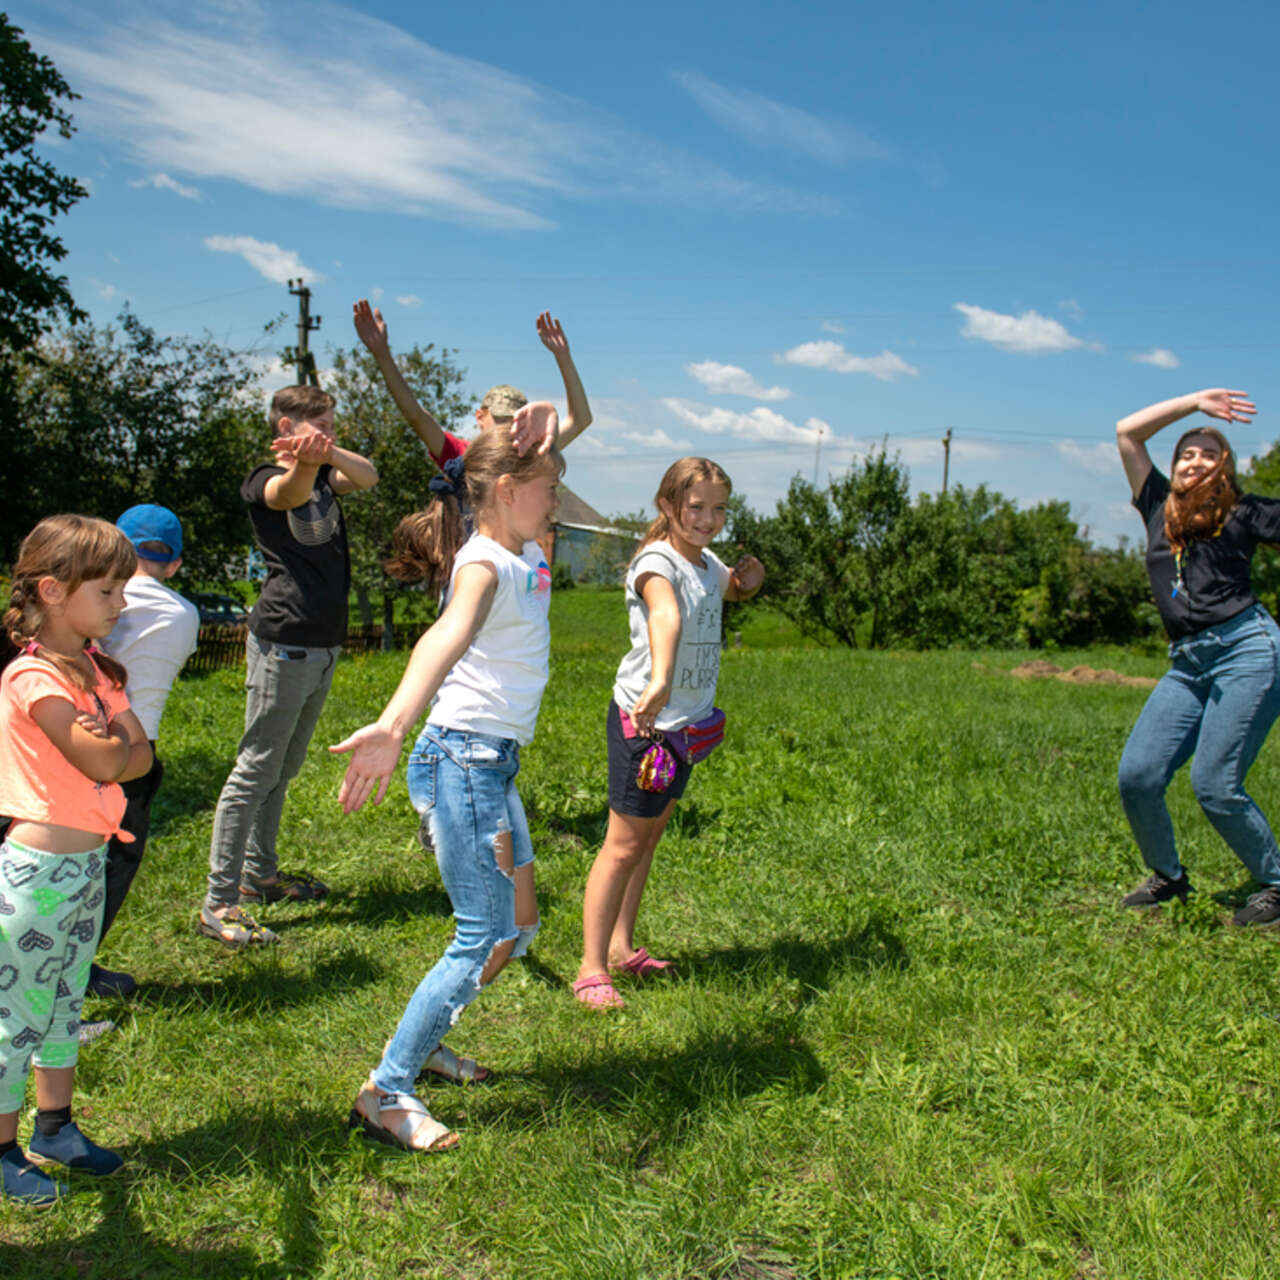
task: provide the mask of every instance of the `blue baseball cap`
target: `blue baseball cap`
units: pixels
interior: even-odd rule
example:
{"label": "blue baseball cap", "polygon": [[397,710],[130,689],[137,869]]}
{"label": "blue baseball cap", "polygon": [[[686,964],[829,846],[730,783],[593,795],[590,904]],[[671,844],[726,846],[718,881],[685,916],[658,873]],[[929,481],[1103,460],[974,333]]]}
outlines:
{"label": "blue baseball cap", "polygon": [[[140,504],[127,509],[116,522],[117,526],[132,542],[140,558],[160,563],[169,563],[181,556],[183,544],[182,528],[178,517],[166,507],[155,504]],[[143,549],[143,543],[160,543],[168,548],[168,554],[161,553],[151,548]]]}

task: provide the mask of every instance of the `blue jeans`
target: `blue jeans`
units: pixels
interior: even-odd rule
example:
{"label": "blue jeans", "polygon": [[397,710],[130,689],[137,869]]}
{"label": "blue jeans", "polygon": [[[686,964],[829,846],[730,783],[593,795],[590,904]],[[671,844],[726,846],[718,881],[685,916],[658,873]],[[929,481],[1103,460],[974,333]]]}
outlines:
{"label": "blue jeans", "polygon": [[1223,624],[1206,628],[1169,646],[1173,666],[1153,690],[1125,746],[1119,769],[1119,785],[1125,811],[1146,865],[1173,880],[1182,872],[1164,796],[1173,774],[1194,755],[1190,778],[1197,798],[1208,819],[1260,885],[1280,885],[1280,849],[1265,817],[1242,784],[1280,710],[1280,629],[1261,605],[1255,605]]}
{"label": "blue jeans", "polygon": [[[378,1087],[386,1093],[412,1093],[416,1076],[426,1060],[480,989],[483,971],[496,946],[515,942],[511,956],[523,955],[538,926],[516,927],[514,869],[531,863],[533,854],[526,818],[514,781],[519,768],[519,746],[514,740],[427,724],[414,747],[407,766],[408,794],[422,818],[423,838],[435,850],[438,868],[454,909],[456,933],[447,950],[414,992],[373,1076]],[[497,845],[502,834],[510,834],[514,868],[508,872],[498,862]]]}

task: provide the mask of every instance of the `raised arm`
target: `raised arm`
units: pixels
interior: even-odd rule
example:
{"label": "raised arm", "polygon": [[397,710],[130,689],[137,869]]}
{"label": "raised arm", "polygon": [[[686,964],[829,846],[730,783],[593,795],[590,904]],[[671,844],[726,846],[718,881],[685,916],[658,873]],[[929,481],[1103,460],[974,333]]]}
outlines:
{"label": "raised arm", "polygon": [[356,812],[372,794],[374,805],[381,803],[398,763],[405,736],[413,729],[453,666],[464,654],[487,617],[496,590],[497,576],[490,565],[478,562],[462,566],[455,578],[450,602],[435,624],[419,639],[395,693],[376,722],[358,730],[342,742],[329,748],[331,753],[352,755],[337,797],[345,813]]}
{"label": "raised arm", "polygon": [[675,673],[675,661],[682,627],[678,601],[675,590],[671,582],[657,573],[641,574],[637,582],[637,589],[648,610],[648,633],[651,669],[649,682],[629,713],[637,729],[647,737],[653,734],[657,716],[670,699]]}
{"label": "raised arm", "polygon": [[1177,397],[1148,406],[1118,421],[1116,425],[1117,443],[1125,473],[1134,496],[1138,495],[1153,467],[1145,442],[1166,427],[1198,411],[1214,418],[1229,422],[1237,421],[1248,423],[1256,411],[1255,405],[1247,399],[1247,393],[1220,388],[1211,388]]}
{"label": "raised arm", "polygon": [[367,299],[360,299],[353,306],[353,322],[358,336],[374,358],[387,389],[405,420],[423,442],[434,459],[440,459],[445,447],[445,430],[432,415],[419,403],[392,357],[387,334],[387,327],[379,309],[371,308]]}
{"label": "raised arm", "polygon": [[563,381],[567,404],[567,413],[560,425],[559,446],[563,449],[592,423],[592,415],[584,388],[571,356],[567,339],[559,320],[553,318],[548,311],[537,316],[536,326],[540,339],[555,358]]}

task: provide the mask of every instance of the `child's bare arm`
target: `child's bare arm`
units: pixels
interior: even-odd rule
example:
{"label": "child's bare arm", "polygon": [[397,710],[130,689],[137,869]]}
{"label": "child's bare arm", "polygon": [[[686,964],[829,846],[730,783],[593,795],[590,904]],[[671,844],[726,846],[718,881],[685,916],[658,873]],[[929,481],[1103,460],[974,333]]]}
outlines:
{"label": "child's bare arm", "polygon": [[558,414],[551,402],[534,402],[523,406],[517,411],[512,422],[511,437],[518,454],[523,456],[532,444],[537,443],[537,452],[544,455],[562,438]]}
{"label": "child's bare arm", "polygon": [[360,299],[353,306],[353,322],[360,339],[373,356],[389,393],[406,421],[423,442],[433,457],[440,458],[445,446],[445,429],[418,401],[393,358],[390,350],[386,324],[379,309],[371,308],[367,299]]}
{"label": "child's bare arm", "polygon": [[345,813],[357,812],[371,796],[375,805],[381,802],[398,763],[404,739],[415,725],[455,663],[464,654],[487,617],[496,590],[497,574],[485,563],[463,565],[455,577],[450,602],[437,621],[417,643],[397,689],[378,720],[356,731],[342,742],[329,748],[333,754],[349,753],[351,758],[337,797]]}
{"label": "child's bare arm", "polygon": [[656,573],[641,574],[637,582],[637,590],[648,609],[648,632],[651,666],[650,680],[629,714],[641,734],[652,735],[655,731],[656,718],[670,698],[675,674],[675,659],[681,633],[681,618],[675,589],[670,581]]}
{"label": "child's bare arm", "polygon": [[105,782],[117,781],[129,765],[131,752],[127,731],[112,732],[115,722],[103,733],[98,722],[92,727],[88,727],[72,702],[60,697],[46,696],[37,700],[31,707],[31,717],[54,746],[75,768],[94,781]]}
{"label": "child's bare arm", "polygon": [[361,455],[335,446],[331,449],[330,460],[333,471],[330,477],[329,484],[334,493],[340,496],[351,492],[370,489],[377,483],[378,473],[374,464]]}
{"label": "child's bare arm", "polygon": [[144,728],[132,710],[125,710],[117,715],[112,721],[108,731],[114,734],[123,734],[128,747],[128,758],[124,769],[114,781],[125,782],[145,775],[152,767],[153,753]]}
{"label": "child's bare arm", "polygon": [[280,475],[274,475],[267,479],[263,490],[265,505],[274,510],[292,510],[304,504],[310,499],[319,467],[330,460],[333,445],[329,437],[317,432],[290,437],[279,437],[272,441],[270,447],[286,470]]}
{"label": "child's bare arm", "polygon": [[559,445],[563,448],[590,426],[593,419],[585,391],[569,349],[569,345],[559,319],[553,319],[549,311],[538,315],[536,326],[540,339],[555,358],[564,384],[567,406],[566,415],[560,425]]}

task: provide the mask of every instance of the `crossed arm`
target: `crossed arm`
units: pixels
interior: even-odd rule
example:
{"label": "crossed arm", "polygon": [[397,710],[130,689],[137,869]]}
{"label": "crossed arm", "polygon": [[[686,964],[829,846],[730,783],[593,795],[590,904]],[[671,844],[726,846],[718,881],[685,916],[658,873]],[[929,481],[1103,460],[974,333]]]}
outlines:
{"label": "crossed arm", "polygon": [[78,711],[72,703],[61,697],[50,696],[38,699],[31,708],[32,718],[66,760],[87,777],[98,782],[125,782],[146,774],[152,766],[152,752],[143,727],[131,710],[122,711],[108,723],[101,716]]}
{"label": "crossed arm", "polygon": [[418,641],[398,687],[377,721],[363,727],[330,749],[330,753],[351,755],[338,798],[345,814],[355,812],[372,796],[372,803],[380,805],[399,760],[404,740],[417,723],[451,669],[469,647],[487,617],[498,584],[495,570],[484,561],[464,565],[455,575],[452,598],[439,618]]}
{"label": "crossed arm", "polygon": [[318,432],[309,432],[301,435],[277,437],[270,446],[280,464],[286,467],[285,473],[268,479],[264,488],[264,498],[267,506],[275,510],[291,510],[307,502],[313,490],[316,475],[320,466],[329,463],[334,470],[329,484],[335,494],[341,495],[373,487],[378,479],[376,468],[362,456],[336,446],[328,436]]}

